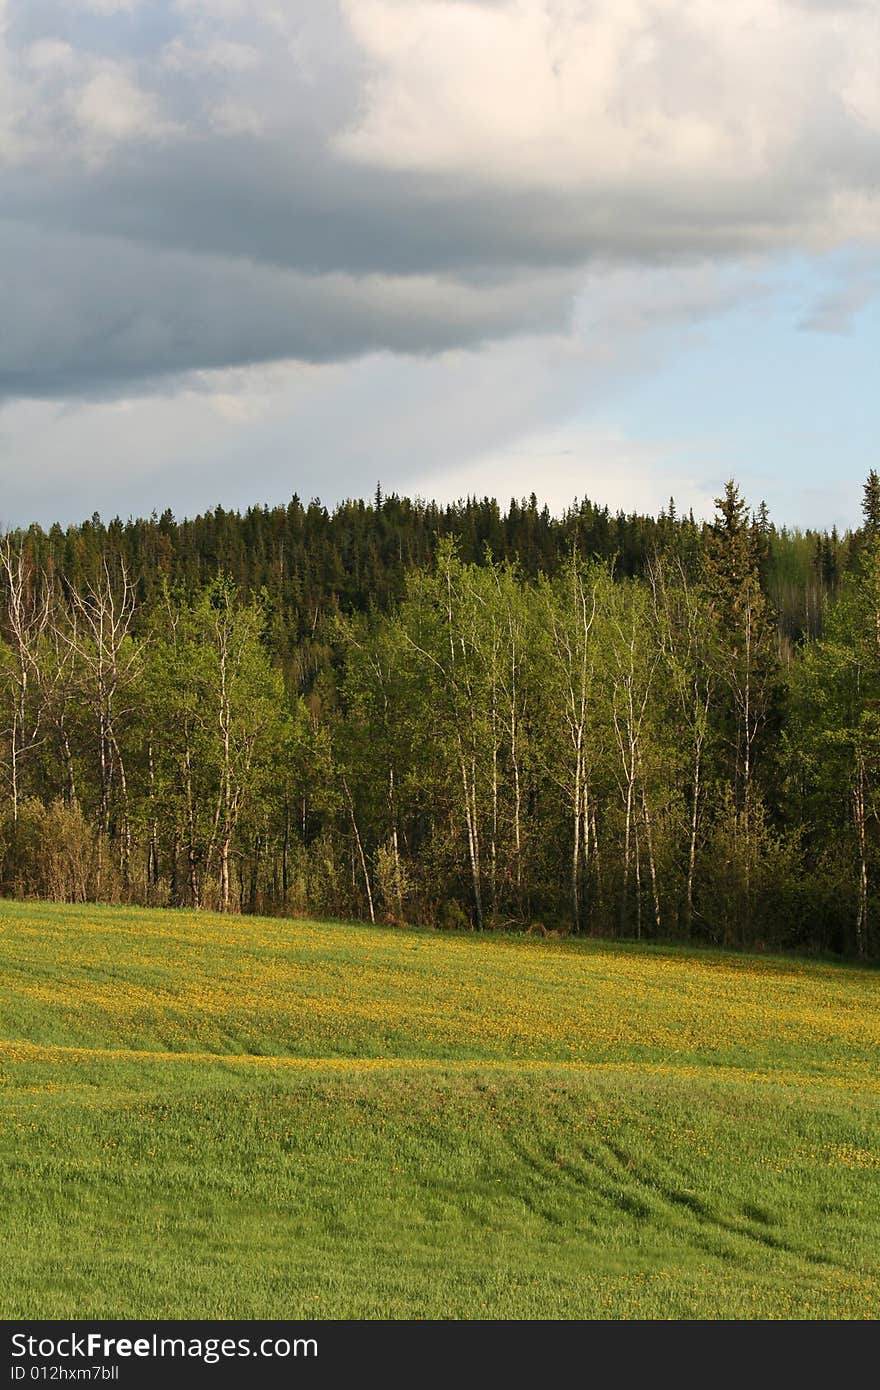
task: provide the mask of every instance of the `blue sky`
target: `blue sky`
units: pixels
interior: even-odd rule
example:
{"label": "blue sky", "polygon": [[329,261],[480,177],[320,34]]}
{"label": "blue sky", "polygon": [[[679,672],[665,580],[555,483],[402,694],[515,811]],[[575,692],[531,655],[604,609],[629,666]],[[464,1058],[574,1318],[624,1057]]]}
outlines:
{"label": "blue sky", "polygon": [[833,258],[784,260],[775,270],[777,283],[768,298],[738,307],[703,326],[698,339],[642,380],[630,384],[609,409],[610,417],[634,439],[675,441],[675,453],[713,488],[726,476],[736,477],[753,503],[765,497],[778,524],[844,528],[858,523],[862,484],[870,468],[880,467],[880,308],[876,296],[831,319],[827,325],[810,322],[847,290],[858,272]]}
{"label": "blue sky", "polygon": [[624,509],[657,510],[669,497],[705,516],[728,476],[735,476],[753,505],[764,497],[779,525],[857,525],[863,477],[878,463],[880,310],[880,34],[873,0],[613,0],[197,0],[0,0],[0,525],[202,509],[319,496],[328,504],[382,487],[443,500],[467,494],[537,495],[557,511],[580,495]]}

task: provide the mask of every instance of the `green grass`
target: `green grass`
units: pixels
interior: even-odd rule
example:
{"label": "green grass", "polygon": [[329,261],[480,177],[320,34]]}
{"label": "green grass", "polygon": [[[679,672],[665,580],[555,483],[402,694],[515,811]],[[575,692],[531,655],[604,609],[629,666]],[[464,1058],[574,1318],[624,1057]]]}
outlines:
{"label": "green grass", "polygon": [[475,937],[137,910],[0,903],[0,1317],[459,1318],[876,1317],[880,1311],[880,1020],[876,972],[837,965],[632,946]]}

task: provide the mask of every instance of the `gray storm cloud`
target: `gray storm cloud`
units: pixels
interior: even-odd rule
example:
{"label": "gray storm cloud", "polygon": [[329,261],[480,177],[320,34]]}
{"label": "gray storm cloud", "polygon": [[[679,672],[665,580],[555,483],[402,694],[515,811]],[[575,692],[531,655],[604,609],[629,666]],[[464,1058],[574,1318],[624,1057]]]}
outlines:
{"label": "gray storm cloud", "polygon": [[114,395],[201,369],[289,359],[326,363],[373,351],[428,353],[562,327],[585,271],[612,261],[654,265],[877,240],[880,143],[880,39],[871,7],[788,0],[694,0],[657,7],[644,0],[521,0],[518,4],[435,0],[340,0],[340,4],[256,4],[241,0],[178,0],[174,5],[113,0],[0,0],[0,395],[14,396]]}
{"label": "gray storm cloud", "polygon": [[336,272],[315,276],[232,257],[148,248],[117,238],[37,231],[23,223],[0,222],[0,263],[20,269],[5,279],[0,344],[0,396],[62,396],[81,393],[112,394],[163,375],[288,358],[318,363],[336,361],[377,350],[418,355],[510,336],[526,322],[548,331],[564,325],[572,295],[571,276],[556,272],[471,285],[430,276],[353,275]]}

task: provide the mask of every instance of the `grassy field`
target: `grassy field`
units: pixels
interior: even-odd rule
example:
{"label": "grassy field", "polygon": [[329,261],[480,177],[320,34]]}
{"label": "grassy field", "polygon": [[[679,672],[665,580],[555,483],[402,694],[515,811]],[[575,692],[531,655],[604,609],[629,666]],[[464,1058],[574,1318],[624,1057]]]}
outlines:
{"label": "grassy field", "polygon": [[836,965],[589,942],[465,937],[339,925],[120,909],[0,903],[0,1317],[284,1318],[876,1317],[880,1312],[880,1016],[877,972]]}

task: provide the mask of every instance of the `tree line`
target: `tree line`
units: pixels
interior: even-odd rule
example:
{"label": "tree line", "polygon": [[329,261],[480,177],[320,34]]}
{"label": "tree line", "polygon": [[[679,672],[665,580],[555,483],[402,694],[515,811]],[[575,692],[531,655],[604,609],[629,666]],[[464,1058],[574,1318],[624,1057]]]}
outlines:
{"label": "tree line", "polygon": [[586,501],[555,520],[533,498],[504,512],[487,499],[448,508],[380,496],[328,512],[317,503],[175,521],[172,517],[7,533],[0,542],[0,890],[13,895],[368,918],[452,928],[530,929],[876,954],[880,744],[880,480],[872,472],[864,489],[864,526],[848,536],[777,531],[762,504],[753,515],[732,481],[708,524],[677,516],[673,502],[658,518],[612,516]]}

